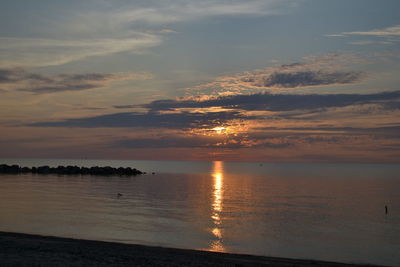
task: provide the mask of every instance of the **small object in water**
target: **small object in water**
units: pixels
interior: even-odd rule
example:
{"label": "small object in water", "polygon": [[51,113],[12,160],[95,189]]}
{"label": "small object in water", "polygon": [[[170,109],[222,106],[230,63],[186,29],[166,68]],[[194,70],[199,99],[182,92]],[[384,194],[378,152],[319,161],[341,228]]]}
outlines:
{"label": "small object in water", "polygon": [[385,207],[385,214],[388,214],[388,208],[386,204]]}
{"label": "small object in water", "polygon": [[156,172],[152,172],[152,175],[156,174],[154,173]]}
{"label": "small object in water", "polygon": [[124,195],[120,193],[118,193],[117,196],[118,198]]}

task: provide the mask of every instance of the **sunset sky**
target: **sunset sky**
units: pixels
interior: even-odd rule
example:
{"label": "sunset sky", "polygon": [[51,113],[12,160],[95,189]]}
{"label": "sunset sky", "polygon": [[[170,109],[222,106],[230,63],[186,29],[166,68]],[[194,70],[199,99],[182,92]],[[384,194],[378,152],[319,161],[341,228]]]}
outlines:
{"label": "sunset sky", "polygon": [[71,158],[259,161],[310,162],[400,162],[400,0],[172,0],[156,1],[152,0],[1,0],[0,16],[0,158]]}

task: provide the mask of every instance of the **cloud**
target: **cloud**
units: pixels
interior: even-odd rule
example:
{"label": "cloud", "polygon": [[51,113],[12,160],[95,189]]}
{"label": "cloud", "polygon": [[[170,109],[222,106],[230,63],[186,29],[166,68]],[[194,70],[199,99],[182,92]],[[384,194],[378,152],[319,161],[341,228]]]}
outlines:
{"label": "cloud", "polygon": [[209,138],[202,136],[161,136],[163,137],[149,138],[134,138],[121,140],[117,141],[113,144],[119,147],[128,148],[184,148],[207,147],[212,146],[213,141]]}
{"label": "cloud", "polygon": [[52,93],[68,91],[79,91],[83,90],[101,88],[111,82],[115,81],[135,79],[146,79],[151,78],[151,75],[147,73],[96,73],[74,74],[69,74],[47,75],[37,73],[29,72],[21,68],[16,68],[12,69],[0,69],[0,83],[4,88],[8,88],[14,90],[30,92],[39,94],[46,93]]}
{"label": "cloud", "polygon": [[[400,135],[400,126],[360,128],[352,127],[322,127],[317,126],[313,127],[282,128],[272,127],[266,127],[258,129],[259,131],[249,133],[245,135],[232,135],[228,136],[222,135],[207,136],[201,135],[167,135],[155,136],[151,138],[129,138],[116,141],[111,145],[130,149],[135,148],[225,148],[229,149],[250,148],[259,148],[280,149],[291,148],[303,145],[317,145],[321,144],[336,145],[349,145],[354,144],[355,146],[367,142],[382,140],[396,140]],[[382,145],[375,149],[381,149],[386,146]]]}
{"label": "cloud", "polygon": [[60,65],[94,56],[105,56],[121,52],[142,53],[147,49],[161,44],[163,35],[174,32],[173,30],[165,27],[172,23],[176,23],[218,16],[247,15],[247,16],[275,14],[280,13],[284,8],[294,5],[295,0],[249,0],[245,2],[237,0],[207,0],[203,1],[185,0],[176,0],[172,1],[141,1],[143,3],[122,1],[104,1],[96,2],[96,6],[90,5],[90,9],[83,3],[72,3],[69,10],[55,10],[47,17],[36,19],[34,24],[28,25],[32,34],[28,37],[18,37],[0,36],[0,67],[27,67]]}
{"label": "cloud", "polygon": [[136,108],[139,106],[137,105],[117,105],[113,106],[113,108],[120,109],[125,109]]}
{"label": "cloud", "polygon": [[400,25],[396,25],[394,26],[381,29],[376,29],[368,31],[362,31],[344,32],[340,34],[344,35],[353,35],[370,36],[387,37],[400,36]]}
{"label": "cloud", "polygon": [[[0,84],[9,83],[13,83],[18,82],[22,79],[29,79],[29,77],[33,74],[27,74],[23,69],[19,68],[15,68],[13,69],[0,69]],[[42,76],[40,75],[33,75],[35,79],[39,79],[38,80],[42,79]]]}
{"label": "cloud", "polygon": [[396,25],[394,26],[388,27],[380,29],[375,29],[367,31],[361,31],[343,32],[339,34],[330,34],[325,36],[330,37],[362,37],[366,38],[371,37],[377,39],[375,38],[380,38],[384,40],[385,41],[365,40],[348,42],[351,44],[356,45],[380,44],[392,44],[396,42],[400,41],[400,25]]}
{"label": "cloud", "polygon": [[47,93],[51,93],[67,91],[79,91],[97,88],[101,87],[100,86],[96,84],[70,84],[64,85],[60,84],[62,85],[46,86],[38,87],[27,89],[19,89],[19,91],[24,91],[31,92],[39,94]]}
{"label": "cloud", "polygon": [[[400,99],[400,91],[372,94],[291,95],[285,94],[262,94],[223,96],[201,101],[183,99],[154,101],[140,107],[147,108],[148,112],[128,112],[89,117],[31,123],[23,126],[38,127],[87,128],[136,128],[133,137],[118,139],[109,145],[127,149],[138,148],[217,148],[230,149],[251,148],[284,149],[293,147],[329,145],[363,147],[363,145],[376,142],[377,150],[380,145],[393,143],[399,136],[400,126],[396,125],[381,127],[357,127],[341,126],[340,117],[335,116],[315,121],[306,117],[294,119],[293,111],[302,110],[308,111],[368,104],[386,105]],[[221,127],[224,130],[219,132],[214,129]],[[275,112],[265,115],[264,111]],[[152,135],[147,134],[153,128]],[[130,108],[130,106],[122,106],[121,108]],[[333,124],[332,119],[339,122]],[[216,112],[212,110],[224,110]],[[285,116],[286,112],[291,115]]]}
{"label": "cloud", "polygon": [[291,88],[311,86],[317,86],[337,84],[347,84],[355,82],[359,80],[362,74],[358,72],[332,72],[332,73],[320,71],[302,71],[300,72],[277,72],[261,77],[257,75],[253,77],[248,77],[243,80],[244,82],[248,82],[253,85],[258,87],[275,88]]}
{"label": "cloud", "polygon": [[343,127],[321,126],[317,126],[310,127],[283,127],[279,128],[275,127],[264,127],[259,129],[261,130],[268,131],[272,130],[291,131],[305,134],[310,135],[315,135],[316,132],[320,135],[335,135],[339,134],[356,135],[363,135],[367,134],[371,135],[382,134],[387,137],[391,136],[392,137],[400,137],[400,126],[371,127],[363,127],[365,128],[357,127]]}
{"label": "cloud", "polygon": [[135,33],[133,36],[121,38],[76,39],[72,40],[37,38],[20,38],[0,37],[0,67],[24,67],[47,66],[59,65],[87,58],[93,56],[104,56],[120,52],[140,53],[147,48],[156,46],[161,43],[161,38],[155,35],[143,33]]}
{"label": "cloud", "polygon": [[308,87],[325,86],[352,84],[357,83],[367,76],[364,72],[348,70],[348,66],[360,63],[360,59],[351,55],[331,54],[327,54],[321,56],[304,58],[302,62],[297,62],[271,67],[261,70],[216,78],[213,82],[201,84],[193,88],[188,89],[188,93],[201,94],[226,95],[255,92],[262,90],[271,90],[292,89]]}
{"label": "cloud", "polygon": [[391,101],[393,102],[388,102],[383,105],[385,109],[390,110],[400,110],[400,101]]}
{"label": "cloud", "polygon": [[354,42],[349,42],[350,44],[355,45],[367,45],[375,43],[376,42],[370,41],[352,41]]}
{"label": "cloud", "polygon": [[30,124],[26,126],[43,127],[68,127],[91,128],[119,128],[132,127],[155,128],[180,129],[182,130],[186,129],[204,127],[215,127],[233,119],[251,119],[251,116],[244,116],[234,110],[230,112],[191,113],[184,112],[180,113],[164,114],[150,112],[146,113],[131,112],[125,113],[117,113],[106,115],[85,118],[73,119],[69,119],[61,121],[51,122],[40,122]]}
{"label": "cloud", "polygon": [[259,15],[276,14],[282,12],[282,7],[286,7],[294,4],[295,1],[281,0],[249,0],[245,2],[238,0],[216,0],[194,1],[174,0],[176,1],[170,1],[152,2],[139,8],[128,8],[118,13],[115,17],[117,21],[130,22],[144,22],[152,24],[160,24],[184,21],[198,19],[206,17],[217,16],[246,15]]}
{"label": "cloud", "polygon": [[244,110],[250,111],[254,110],[277,111],[307,110],[336,107],[343,107],[358,104],[380,103],[382,101],[388,101],[395,100],[400,98],[400,91],[371,94],[306,94],[302,95],[286,94],[253,94],[241,95],[221,96],[205,100],[189,100],[185,99],[171,100],[158,100],[142,106],[154,112],[172,110],[186,108],[203,108],[218,107],[227,109]]}
{"label": "cloud", "polygon": [[112,144],[116,146],[126,148],[220,148],[218,149],[224,148],[233,149],[254,147],[274,148],[272,149],[286,148],[294,145],[281,138],[276,138],[272,137],[260,139],[255,138],[252,140],[242,136],[231,136],[229,137],[223,136],[163,136],[162,137],[148,138],[134,138],[119,140]]}

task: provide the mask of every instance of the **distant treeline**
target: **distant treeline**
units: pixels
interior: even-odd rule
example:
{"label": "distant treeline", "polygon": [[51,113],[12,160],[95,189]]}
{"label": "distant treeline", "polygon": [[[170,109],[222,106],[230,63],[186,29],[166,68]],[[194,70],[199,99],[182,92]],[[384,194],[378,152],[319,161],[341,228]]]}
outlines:
{"label": "distant treeline", "polygon": [[76,175],[80,174],[85,175],[123,175],[132,176],[139,175],[144,173],[134,168],[127,167],[127,168],[120,167],[118,168],[114,168],[109,166],[103,167],[98,167],[98,166],[87,168],[89,167],[68,166],[48,167],[50,166],[31,167],[22,167],[18,165],[12,165],[0,164],[0,173],[15,174],[27,173],[42,174],[53,174],[72,175]]}

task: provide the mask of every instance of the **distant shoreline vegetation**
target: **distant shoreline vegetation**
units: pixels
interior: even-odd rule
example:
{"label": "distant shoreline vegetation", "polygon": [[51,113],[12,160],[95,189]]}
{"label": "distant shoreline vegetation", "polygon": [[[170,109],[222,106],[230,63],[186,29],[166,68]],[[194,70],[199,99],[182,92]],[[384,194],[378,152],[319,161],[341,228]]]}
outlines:
{"label": "distant shoreline vegetation", "polygon": [[48,167],[50,166],[31,167],[22,167],[18,165],[14,165],[0,164],[0,174],[22,174],[26,173],[41,174],[50,174],[73,175],[107,175],[134,176],[143,174],[147,174],[136,169],[128,167],[126,168],[121,167],[117,168],[111,167],[110,166],[100,167],[97,166],[88,168],[89,167],[68,166]]}

